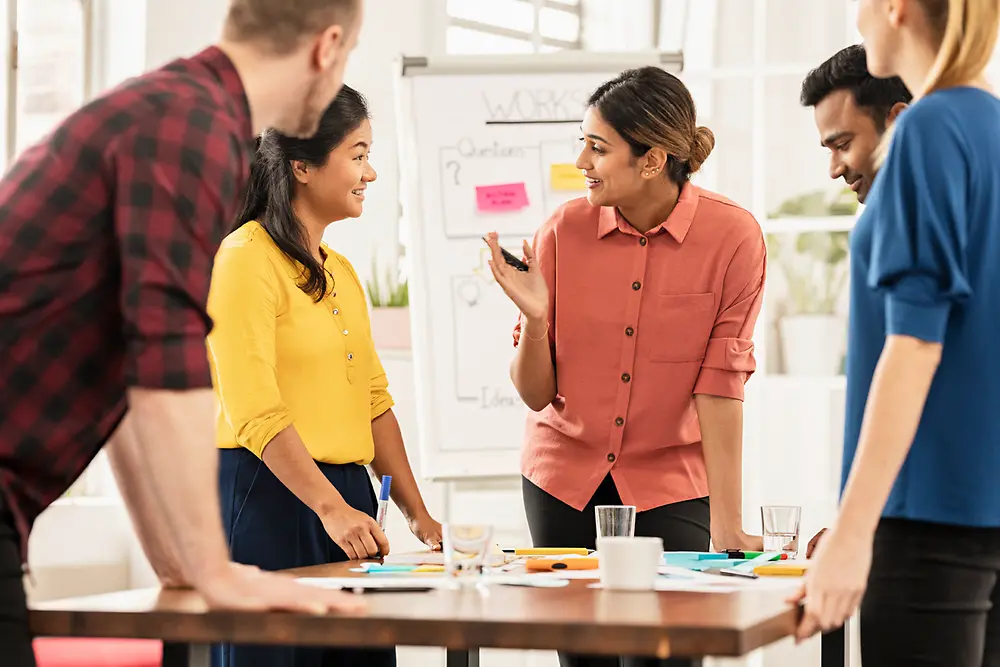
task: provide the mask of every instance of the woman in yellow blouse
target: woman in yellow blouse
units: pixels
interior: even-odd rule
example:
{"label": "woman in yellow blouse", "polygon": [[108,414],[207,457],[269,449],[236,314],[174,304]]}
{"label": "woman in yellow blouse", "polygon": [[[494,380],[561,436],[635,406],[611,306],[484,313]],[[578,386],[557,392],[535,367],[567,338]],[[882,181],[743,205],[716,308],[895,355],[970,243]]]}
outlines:
{"label": "woman in yellow blouse", "polygon": [[[269,130],[260,139],[245,208],[216,258],[208,304],[215,325],[208,339],[214,385],[221,407],[218,424],[219,474],[223,520],[234,560],[271,571],[388,554],[389,544],[374,518],[377,504],[366,464],[378,475],[392,475],[391,496],[407,518],[414,534],[432,548],[441,545],[441,525],[428,514],[407,459],[385,374],[372,341],[365,291],[351,264],[320,240],[330,222],[361,215],[367,186],[377,175],[367,160],[373,137],[363,96],[345,86],[323,116],[317,134],[307,139],[288,137]],[[278,647],[223,646],[215,656],[225,666],[394,665],[395,651],[310,651]]]}

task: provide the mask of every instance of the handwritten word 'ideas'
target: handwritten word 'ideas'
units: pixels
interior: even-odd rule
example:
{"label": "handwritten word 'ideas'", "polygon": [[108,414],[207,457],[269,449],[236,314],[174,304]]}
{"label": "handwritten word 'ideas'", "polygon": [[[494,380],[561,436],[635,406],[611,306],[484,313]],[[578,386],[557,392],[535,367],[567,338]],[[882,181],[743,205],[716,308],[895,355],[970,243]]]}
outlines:
{"label": "handwritten word 'ideas'", "polygon": [[517,90],[509,94],[494,93],[483,91],[482,96],[489,122],[522,122],[572,120],[582,119],[590,92],[582,90],[555,90],[539,89],[537,90]]}
{"label": "handwritten word 'ideas'", "polygon": [[483,409],[493,409],[520,408],[523,404],[519,397],[506,390],[495,387],[482,387],[480,407]]}

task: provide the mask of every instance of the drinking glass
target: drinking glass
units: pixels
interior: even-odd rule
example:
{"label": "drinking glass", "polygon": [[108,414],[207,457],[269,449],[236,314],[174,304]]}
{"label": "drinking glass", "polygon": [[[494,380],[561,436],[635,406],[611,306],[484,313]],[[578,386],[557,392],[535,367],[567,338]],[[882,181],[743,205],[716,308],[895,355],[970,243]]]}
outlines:
{"label": "drinking glass", "polygon": [[614,505],[597,505],[595,509],[596,533],[597,538],[606,537],[634,537],[636,506]]}
{"label": "drinking glass", "polygon": [[459,585],[475,585],[480,583],[489,560],[493,542],[493,529],[491,525],[477,524],[445,524],[443,546],[446,575]]}
{"label": "drinking glass", "polygon": [[763,548],[765,552],[783,552],[788,554],[790,558],[796,557],[798,550],[798,542],[801,510],[800,506],[762,506]]}

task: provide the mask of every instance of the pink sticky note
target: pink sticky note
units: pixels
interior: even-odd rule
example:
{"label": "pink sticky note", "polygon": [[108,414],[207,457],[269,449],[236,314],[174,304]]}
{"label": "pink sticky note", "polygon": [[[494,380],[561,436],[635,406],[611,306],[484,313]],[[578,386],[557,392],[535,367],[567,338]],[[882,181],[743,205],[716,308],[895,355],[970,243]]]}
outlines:
{"label": "pink sticky note", "polygon": [[498,185],[476,186],[477,209],[484,212],[501,212],[514,211],[528,206],[528,199],[524,183],[512,183]]}

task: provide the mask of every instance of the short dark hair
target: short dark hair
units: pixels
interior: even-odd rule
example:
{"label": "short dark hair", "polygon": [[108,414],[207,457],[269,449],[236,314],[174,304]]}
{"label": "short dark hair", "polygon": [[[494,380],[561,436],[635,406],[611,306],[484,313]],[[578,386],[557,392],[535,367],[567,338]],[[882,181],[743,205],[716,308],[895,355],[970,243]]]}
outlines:
{"label": "short dark hair", "polygon": [[856,105],[870,114],[880,131],[884,131],[888,114],[896,103],[909,103],[913,96],[899,77],[879,79],[868,73],[865,51],[863,45],[852,45],[841,50],[809,73],[802,83],[800,101],[803,106],[814,107],[834,91],[846,89],[852,93]]}
{"label": "short dark hair", "polygon": [[318,302],[325,297],[330,286],[327,275],[322,265],[312,254],[309,248],[305,229],[295,214],[292,204],[295,188],[295,181],[291,168],[291,161],[301,161],[312,167],[320,167],[326,164],[332,151],[369,118],[369,111],[365,97],[345,84],[322,116],[316,133],[310,138],[289,137],[271,129],[265,130],[257,140],[257,150],[243,204],[234,225],[234,230],[251,221],[256,221],[266,230],[283,254],[302,265],[300,288]]}
{"label": "short dark hair", "polygon": [[280,56],[289,53],[300,44],[303,38],[317,33],[332,25],[342,25],[346,31],[354,26],[361,0],[230,0],[224,31],[225,38],[240,42],[251,41],[265,44]]}
{"label": "short dark hair", "polygon": [[630,146],[634,157],[641,157],[654,146],[662,148],[669,155],[665,174],[679,186],[688,181],[692,173],[698,171],[713,149],[715,142],[714,134],[706,127],[697,125],[696,107],[690,92],[680,79],[658,67],[649,66],[627,70],[617,77],[604,83],[593,92],[588,101],[588,106],[595,108],[601,116]]}

